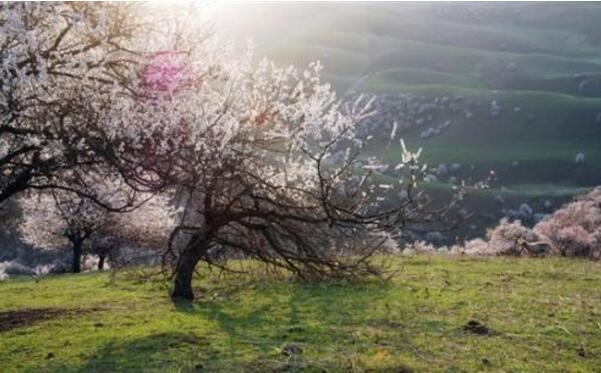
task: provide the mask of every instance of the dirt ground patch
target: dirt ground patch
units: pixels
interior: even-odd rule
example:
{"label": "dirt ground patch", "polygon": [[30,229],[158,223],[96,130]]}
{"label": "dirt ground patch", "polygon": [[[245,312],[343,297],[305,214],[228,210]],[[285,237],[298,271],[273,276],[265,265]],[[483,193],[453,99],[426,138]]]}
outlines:
{"label": "dirt ground patch", "polygon": [[23,309],[0,312],[0,333],[23,327],[29,326],[40,322],[58,317],[85,314],[98,311],[100,308],[36,308],[34,309]]}
{"label": "dirt ground patch", "polygon": [[478,335],[491,335],[495,334],[495,331],[494,331],[487,326],[480,322],[475,320],[470,320],[467,324],[463,326],[463,330],[470,333]]}

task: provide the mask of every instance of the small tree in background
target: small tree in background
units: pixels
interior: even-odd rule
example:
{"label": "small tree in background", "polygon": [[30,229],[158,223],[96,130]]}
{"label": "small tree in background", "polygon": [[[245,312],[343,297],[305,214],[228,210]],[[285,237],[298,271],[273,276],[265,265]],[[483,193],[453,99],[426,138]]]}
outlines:
{"label": "small tree in background", "polygon": [[502,218],[498,225],[493,228],[487,230],[485,240],[478,238],[466,242],[462,245],[456,245],[451,248],[451,252],[470,255],[489,255],[512,256],[521,256],[529,253],[526,245],[538,243],[540,237],[527,227],[523,226],[519,220],[514,221],[510,221],[506,218]]}
{"label": "small tree in background", "polygon": [[553,250],[563,256],[578,256],[587,257],[593,259],[601,259],[601,188],[597,188],[591,192],[563,206],[534,227],[534,232],[544,237],[550,243]]}
{"label": "small tree in background", "polygon": [[72,253],[72,272],[77,273],[81,271],[81,260],[84,253],[84,246],[98,228],[103,223],[105,211],[100,209],[91,201],[71,195],[66,195],[62,192],[51,192],[47,194],[34,193],[28,198],[22,198],[23,222],[20,228],[24,241],[36,247],[59,249],[69,246]]}
{"label": "small tree in background", "polygon": [[[153,248],[165,247],[175,220],[176,211],[170,206],[167,199],[163,197],[151,197],[131,211],[115,212],[106,209],[89,199],[65,191],[54,190],[44,193],[32,193],[26,198],[20,199],[24,214],[20,227],[20,231],[25,242],[37,247],[55,249],[69,248],[72,253],[72,271],[76,273],[81,271],[82,255],[87,254],[96,254],[99,258],[99,268],[102,269],[108,250],[125,245]],[[119,187],[104,188],[102,199],[119,205],[118,199],[129,198],[123,195]],[[93,248],[92,242],[103,243]]]}

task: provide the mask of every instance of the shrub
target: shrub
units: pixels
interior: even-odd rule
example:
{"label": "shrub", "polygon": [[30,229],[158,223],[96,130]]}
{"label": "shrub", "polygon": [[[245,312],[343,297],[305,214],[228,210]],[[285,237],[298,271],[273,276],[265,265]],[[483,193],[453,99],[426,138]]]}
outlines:
{"label": "shrub", "polygon": [[480,239],[476,239],[465,242],[463,245],[456,245],[451,250],[452,252],[470,255],[502,255],[519,256],[523,254],[523,247],[520,242],[535,242],[540,240],[539,236],[531,230],[523,226],[519,220],[511,222],[506,218],[503,218],[496,227],[487,231],[486,240]]}
{"label": "shrub", "polygon": [[488,243],[484,240],[480,238],[467,241],[462,245],[456,245],[452,246],[450,252],[453,254],[478,255],[490,255],[488,247]]}
{"label": "shrub", "polygon": [[569,257],[576,256],[587,257],[593,259],[601,259],[601,188],[597,188],[590,193],[564,206],[542,221],[537,224],[534,228],[535,233],[546,238],[554,251],[560,255]]}
{"label": "shrub", "polygon": [[489,249],[497,255],[521,255],[523,248],[519,243],[520,241],[531,242],[539,241],[539,237],[531,230],[523,225],[519,220],[517,221],[509,222],[508,219],[502,219],[497,227],[488,231],[487,234]]}
{"label": "shrub", "polygon": [[438,248],[431,243],[424,241],[415,241],[406,247],[402,252],[403,255],[427,254],[433,254],[438,252],[443,249]]}

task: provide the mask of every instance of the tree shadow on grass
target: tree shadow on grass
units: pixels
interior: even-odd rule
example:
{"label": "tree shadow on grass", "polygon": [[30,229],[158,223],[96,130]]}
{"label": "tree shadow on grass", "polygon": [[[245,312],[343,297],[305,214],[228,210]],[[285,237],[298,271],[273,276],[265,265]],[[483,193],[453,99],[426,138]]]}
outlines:
{"label": "tree shadow on grass", "polygon": [[[382,305],[390,290],[389,286],[380,282],[342,285],[330,283],[322,284],[302,285],[284,282],[264,283],[219,290],[220,296],[213,298],[207,294],[196,302],[175,302],[175,312],[184,314],[189,325],[183,324],[180,331],[153,334],[132,339],[125,336],[100,346],[83,366],[54,368],[54,372],[152,372],[235,371],[248,372],[345,371],[348,361],[339,357],[343,353],[336,349],[352,342],[352,331],[364,324],[364,319],[373,309]],[[202,324],[202,333],[197,329]]]}
{"label": "tree shadow on grass", "polygon": [[[299,357],[292,356],[286,351],[292,347],[305,351],[309,348],[315,351],[331,348],[332,344],[352,339],[352,330],[364,322],[363,318],[378,304],[382,304],[390,289],[386,283],[376,282],[353,284],[293,284],[285,282],[273,283],[268,282],[258,285],[249,285],[251,289],[240,287],[228,292],[227,299],[212,299],[208,297],[192,302],[179,302],[175,304],[176,310],[208,320],[216,324],[216,332],[230,344],[224,352],[228,358],[234,359],[242,353],[257,358],[251,362],[241,363],[246,371],[259,371],[270,366],[274,368],[265,371],[279,371],[275,367],[290,368],[289,361]],[[315,366],[313,362],[304,361],[301,366]],[[325,351],[329,354],[335,352]]]}
{"label": "tree shadow on grass", "polygon": [[91,356],[85,365],[77,367],[56,367],[53,372],[87,373],[87,372],[187,372],[202,371],[207,362],[215,358],[216,352],[212,349],[209,341],[203,337],[199,337],[192,333],[181,333],[171,332],[169,333],[159,333],[133,339],[113,341],[103,345]]}

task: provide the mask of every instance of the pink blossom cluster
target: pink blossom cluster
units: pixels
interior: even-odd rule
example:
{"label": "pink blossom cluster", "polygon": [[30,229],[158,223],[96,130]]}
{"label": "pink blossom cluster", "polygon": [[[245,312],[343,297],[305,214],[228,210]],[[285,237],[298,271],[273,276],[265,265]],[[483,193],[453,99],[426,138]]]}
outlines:
{"label": "pink blossom cluster", "polygon": [[465,242],[465,244],[453,246],[451,252],[456,253],[471,255],[500,255],[519,256],[525,253],[520,242],[535,242],[539,241],[539,237],[530,229],[522,225],[520,221],[510,221],[504,217],[495,228],[487,230],[486,240],[480,239],[476,239]]}
{"label": "pink blossom cluster", "polygon": [[523,226],[519,220],[511,222],[503,218],[496,227],[488,231],[486,240],[480,239],[471,240],[461,245],[457,245],[451,248],[451,252],[471,255],[522,255],[536,251],[536,248],[543,248],[545,254],[559,255],[569,257],[584,257],[597,260],[601,258],[601,186],[589,193],[562,207],[540,222],[532,229]]}
{"label": "pink blossom cluster", "polygon": [[174,51],[163,51],[154,53],[149,59],[147,63],[141,70],[139,74],[141,92],[144,97],[153,97],[163,94],[172,94],[185,85],[188,80],[187,67],[182,57],[182,55]]}
{"label": "pink blossom cluster", "polygon": [[601,188],[597,188],[588,194],[562,207],[546,219],[537,224],[534,228],[534,232],[544,237],[548,240],[554,251],[563,256],[579,256],[588,257],[594,259],[601,259]]}

